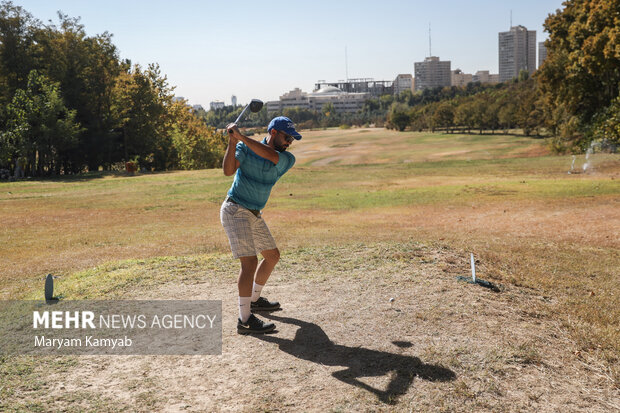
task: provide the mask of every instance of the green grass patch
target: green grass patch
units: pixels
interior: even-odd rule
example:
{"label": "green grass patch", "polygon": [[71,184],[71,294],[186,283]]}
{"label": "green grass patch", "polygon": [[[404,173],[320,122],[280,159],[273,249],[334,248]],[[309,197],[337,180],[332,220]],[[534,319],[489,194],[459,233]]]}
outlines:
{"label": "green grass patch", "polygon": [[[219,254],[176,257],[159,257],[148,259],[133,259],[106,263],[90,269],[76,272],[56,280],[54,294],[59,297],[72,300],[81,299],[121,299],[128,294],[146,290],[168,283],[194,283],[202,280],[206,277],[220,279],[234,275],[237,270],[234,262],[229,255]],[[42,299],[42,291],[31,291],[20,299],[36,300]]]}

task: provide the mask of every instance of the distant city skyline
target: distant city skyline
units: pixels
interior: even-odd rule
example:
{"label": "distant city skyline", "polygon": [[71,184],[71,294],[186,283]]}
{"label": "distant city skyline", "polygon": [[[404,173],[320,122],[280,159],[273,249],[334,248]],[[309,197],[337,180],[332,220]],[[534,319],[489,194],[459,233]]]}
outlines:
{"label": "distant city skyline", "polygon": [[[385,0],[380,2],[347,0],[336,2],[318,1],[291,4],[284,1],[257,2],[240,0],[231,4],[190,0],[175,5],[163,0],[124,2],[113,0],[103,2],[26,0],[12,2],[24,8],[40,21],[57,23],[56,12],[60,10],[71,17],[79,17],[89,36],[109,31],[122,59],[128,59],[145,67],[150,63],[158,63],[171,85],[176,86],[175,94],[186,98],[191,105],[201,104],[206,109],[211,101],[223,101],[230,105],[232,95],[236,95],[238,104],[245,104],[255,97],[269,102],[296,88],[310,93],[317,81],[334,82],[348,78],[369,78],[392,81],[398,74],[414,74],[414,62],[422,61],[429,56],[428,30],[430,22],[432,30],[432,54],[452,63],[452,68],[471,74],[484,69],[498,74],[498,33],[510,30],[512,10],[512,26],[521,25],[537,32],[537,41],[542,42],[548,37],[542,26],[547,16],[563,6],[561,0],[532,0],[497,2],[489,0],[428,2]],[[345,67],[345,47],[348,59]]]}

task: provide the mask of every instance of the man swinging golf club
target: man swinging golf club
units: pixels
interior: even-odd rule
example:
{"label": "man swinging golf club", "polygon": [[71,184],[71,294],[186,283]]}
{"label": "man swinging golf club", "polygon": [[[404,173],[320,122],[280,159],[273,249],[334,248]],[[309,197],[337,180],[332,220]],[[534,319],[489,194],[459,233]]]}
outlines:
{"label": "man swinging golf club", "polygon": [[[220,218],[229,240],[233,256],[240,260],[241,268],[238,279],[239,303],[239,317],[237,328],[238,334],[265,333],[275,330],[275,325],[269,322],[265,322],[254,315],[253,311],[272,311],[280,309],[280,304],[260,296],[262,290],[280,257],[279,251],[266,223],[262,218],[261,211],[266,204],[273,186],[295,163],[295,157],[286,151],[295,139],[301,139],[301,135],[295,130],[293,122],[289,118],[280,116],[272,119],[268,127],[268,136],[259,142],[241,134],[235,122],[227,126],[229,140],[223,163],[223,170],[226,177],[235,174],[234,180],[220,211]],[[263,259],[259,264],[257,255],[262,254]]]}

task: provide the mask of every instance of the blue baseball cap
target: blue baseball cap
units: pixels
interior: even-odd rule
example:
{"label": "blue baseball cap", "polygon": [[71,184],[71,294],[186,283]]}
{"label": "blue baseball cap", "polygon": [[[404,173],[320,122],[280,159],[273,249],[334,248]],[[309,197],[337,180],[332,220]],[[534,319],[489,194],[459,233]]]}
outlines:
{"label": "blue baseball cap", "polygon": [[273,129],[283,132],[294,137],[297,140],[299,140],[303,137],[295,130],[294,123],[288,117],[280,116],[272,119],[268,127],[268,133]]}

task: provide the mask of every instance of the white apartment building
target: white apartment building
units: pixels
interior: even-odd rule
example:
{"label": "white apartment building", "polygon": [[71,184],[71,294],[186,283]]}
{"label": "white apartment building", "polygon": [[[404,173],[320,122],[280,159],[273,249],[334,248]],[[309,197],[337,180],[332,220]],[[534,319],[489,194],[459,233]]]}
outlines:
{"label": "white apartment building", "polygon": [[281,112],[286,108],[291,108],[295,107],[312,110],[320,111],[326,103],[332,103],[336,112],[347,112],[349,113],[361,110],[366,100],[370,98],[370,93],[347,93],[334,86],[323,86],[323,87],[310,93],[303,92],[298,87],[281,96],[278,101],[270,101],[266,103],[267,110],[271,112]]}
{"label": "white apartment building", "polygon": [[214,101],[210,102],[210,110],[222,109],[225,105],[223,101]]}
{"label": "white apartment building", "polygon": [[395,96],[406,90],[409,90],[413,92],[413,76],[410,74],[399,74],[396,78],[393,83],[393,92]]}

